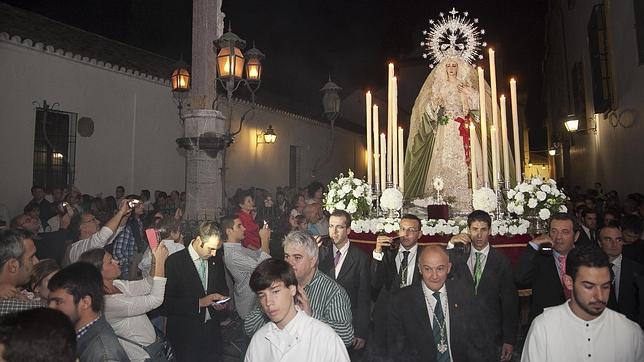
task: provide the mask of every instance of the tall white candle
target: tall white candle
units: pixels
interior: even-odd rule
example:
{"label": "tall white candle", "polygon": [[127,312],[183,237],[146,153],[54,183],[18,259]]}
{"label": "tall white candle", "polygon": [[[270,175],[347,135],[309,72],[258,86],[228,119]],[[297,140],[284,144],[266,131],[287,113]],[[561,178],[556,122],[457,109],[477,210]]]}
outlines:
{"label": "tall white candle", "polygon": [[[490,47],[489,52],[490,78],[491,93],[492,107],[492,111],[493,125],[496,130],[496,132],[491,133],[491,137],[495,137],[496,144],[498,145],[498,132],[499,128],[498,121],[497,93],[496,77],[495,60],[495,54],[494,50]],[[493,176],[494,190],[498,189],[498,169],[494,171]],[[498,156],[498,147],[496,151]],[[498,168],[498,160],[496,160]],[[493,163],[496,161],[493,159]]]}
{"label": "tall white candle", "polygon": [[374,151],[373,155],[374,163],[374,181],[376,184],[380,184],[380,166],[379,143],[379,123],[378,106],[374,104],[372,113],[373,117],[373,129]]}
{"label": "tall white candle", "polygon": [[367,182],[372,186],[372,159],[373,161],[372,152],[372,97],[369,90],[366,94],[366,133],[367,155]]}
{"label": "tall white candle", "polygon": [[504,95],[500,95],[501,120],[501,125],[502,129],[501,142],[503,154],[503,161],[504,181],[510,181],[510,171],[509,152],[508,133],[507,126],[506,103],[506,99]]}
{"label": "tall white candle", "polygon": [[477,162],[476,164],[477,156],[477,150],[475,146],[476,143],[475,140],[477,136],[475,126],[472,122],[469,127],[470,141],[470,154],[471,176],[471,183],[473,191],[478,189],[477,174]]}
{"label": "tall white candle", "polygon": [[380,176],[381,184],[381,188],[383,191],[386,187],[386,159],[385,157],[387,152],[386,151],[387,140],[385,134],[381,132],[380,137],[380,164],[381,172]]}
{"label": "tall white candle", "polygon": [[497,129],[493,124],[490,129],[491,142],[492,154],[492,163],[493,181],[494,181],[493,185],[493,189],[496,190],[498,189],[498,175],[499,169],[498,148],[498,144]]}
{"label": "tall white candle", "polygon": [[516,176],[516,180],[517,184],[522,182],[521,178],[522,173],[521,167],[520,146],[518,118],[517,101],[516,81],[513,77],[510,81],[511,103],[511,107],[513,126],[514,155],[515,168]]}
{"label": "tall white candle", "polygon": [[393,153],[392,150],[393,146],[392,142],[393,140],[392,136],[393,130],[393,119],[394,97],[393,89],[394,67],[393,63],[389,63],[388,68],[388,107],[387,112],[388,116],[387,139],[387,156],[386,171],[387,179],[391,179],[392,175],[392,165],[393,161],[392,157]]}
{"label": "tall white candle", "polygon": [[397,117],[398,113],[397,104],[397,77],[394,76],[392,80],[393,96],[392,119],[392,133],[389,135],[392,139],[392,163],[393,182],[396,187],[399,179],[398,160],[398,134]]}
{"label": "tall white candle", "polygon": [[482,151],[482,156],[481,156],[483,172],[483,184],[489,183],[488,158],[488,146],[487,142],[488,138],[487,132],[486,109],[486,90],[484,76],[484,70],[480,67],[478,67],[479,91],[480,113],[480,122],[482,135],[481,139]]}
{"label": "tall white candle", "polygon": [[399,179],[398,177],[399,185],[399,190],[404,193],[404,153],[403,148],[404,150],[403,139],[404,135],[403,128],[399,126],[397,138],[398,142],[398,169]]}

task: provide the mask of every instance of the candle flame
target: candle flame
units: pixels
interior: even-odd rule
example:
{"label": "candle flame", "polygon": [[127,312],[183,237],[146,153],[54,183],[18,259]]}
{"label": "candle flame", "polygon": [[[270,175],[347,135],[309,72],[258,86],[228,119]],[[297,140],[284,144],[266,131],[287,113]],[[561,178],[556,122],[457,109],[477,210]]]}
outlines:
{"label": "candle flame", "polygon": [[371,92],[369,91],[368,90],[366,94],[368,95],[371,95]]}
{"label": "candle flame", "polygon": [[515,78],[511,78],[510,81],[511,83],[515,83],[516,82]]}

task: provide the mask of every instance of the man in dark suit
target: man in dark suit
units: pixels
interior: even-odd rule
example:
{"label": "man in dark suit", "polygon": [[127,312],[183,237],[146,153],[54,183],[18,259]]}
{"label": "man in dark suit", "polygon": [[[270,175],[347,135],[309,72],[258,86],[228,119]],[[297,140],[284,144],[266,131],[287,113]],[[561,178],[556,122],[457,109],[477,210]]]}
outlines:
{"label": "man in dark suit", "polygon": [[529,317],[530,321],[543,312],[543,308],[559,305],[569,299],[570,291],[564,289],[562,280],[565,273],[565,263],[567,255],[573,248],[580,233],[578,224],[572,215],[561,213],[557,213],[552,216],[549,223],[549,233],[541,235],[530,241],[517,263],[515,273],[515,280],[519,288],[532,288],[532,299]]}
{"label": "man in dark suit", "polygon": [[470,329],[470,305],[473,292],[458,279],[448,279],[451,267],[448,255],[442,246],[433,245],[423,249],[418,260],[422,281],[405,288],[399,289],[392,293],[390,307],[388,341],[389,356],[395,361],[469,361],[476,360],[470,348],[470,343],[474,339]]}
{"label": "man in dark suit", "polygon": [[581,223],[580,235],[575,244],[577,245],[588,244],[598,245],[597,234],[597,212],[595,209],[591,209],[587,207],[582,208],[580,213],[581,219],[582,225]]}
{"label": "man in dark suit", "polygon": [[181,361],[220,360],[222,351],[221,333],[219,325],[227,304],[217,302],[227,299],[228,289],[226,285],[223,258],[223,252],[218,252],[222,245],[220,237],[221,231],[217,223],[210,221],[204,221],[199,226],[198,235],[187,248],[170,256],[166,262],[166,273],[167,281],[163,308],[167,316],[167,336],[176,352],[177,359]]}
{"label": "man in dark suit", "polygon": [[518,330],[518,296],[516,287],[514,283],[512,267],[506,256],[496,249],[490,246],[489,241],[491,226],[491,216],[483,210],[476,210],[468,215],[468,233],[456,235],[450,240],[450,244],[459,243],[470,246],[468,253],[451,252],[451,259],[454,266],[454,272],[473,293],[471,326],[473,334],[477,336],[471,342],[477,361],[507,361],[511,360]]}
{"label": "man in dark suit", "polygon": [[397,238],[392,238],[385,235],[378,236],[371,263],[371,285],[377,295],[373,313],[374,331],[374,340],[372,344],[375,354],[382,354],[387,345],[387,323],[390,294],[394,291],[410,285],[418,284],[421,278],[416,260],[419,250],[417,242],[421,235],[420,231],[421,225],[420,219],[416,215],[406,214],[400,219],[400,226]]}
{"label": "man in dark suit", "polygon": [[644,266],[629,259],[622,254],[623,244],[623,239],[622,232],[616,224],[609,224],[601,229],[599,233],[599,240],[601,247],[608,256],[613,276],[608,304],[607,307],[623,314],[628,318],[635,322],[639,322],[639,289],[635,281],[642,275],[644,275]]}
{"label": "man in dark suit", "polygon": [[321,246],[320,261],[319,269],[332,278],[345,289],[351,301],[352,321],[354,332],[354,339],[351,354],[359,354],[366,344],[369,327],[371,308],[371,296],[370,281],[369,258],[361,249],[350,242],[347,236],[350,232],[351,220],[350,214],[343,210],[336,210],[329,216],[329,234],[331,243]]}

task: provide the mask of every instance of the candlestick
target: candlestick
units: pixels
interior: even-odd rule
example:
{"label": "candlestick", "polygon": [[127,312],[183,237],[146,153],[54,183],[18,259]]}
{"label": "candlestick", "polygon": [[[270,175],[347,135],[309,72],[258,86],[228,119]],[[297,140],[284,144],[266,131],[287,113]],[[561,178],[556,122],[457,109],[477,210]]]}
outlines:
{"label": "candlestick", "polygon": [[392,159],[392,163],[393,182],[396,187],[399,183],[398,158],[398,132],[397,117],[398,113],[397,104],[397,77],[393,76],[393,97],[392,120],[392,132],[389,137],[392,137],[392,152],[393,150]]}
{"label": "candlestick", "polygon": [[504,95],[500,95],[501,119],[501,123],[502,131],[501,140],[503,155],[503,162],[504,180],[507,181],[510,179],[509,147],[508,139],[506,107],[506,99]]}
{"label": "candlestick", "polygon": [[487,132],[486,109],[486,90],[484,76],[484,70],[480,67],[478,67],[479,86],[480,120],[482,136],[481,138],[482,152],[483,184],[489,183],[488,158],[488,146],[487,142],[488,138]]}
{"label": "candlestick", "polygon": [[387,138],[387,154],[386,173],[388,180],[392,176],[391,171],[392,173],[393,158],[392,160],[393,150],[392,138],[393,130],[393,120],[394,98],[393,84],[394,72],[394,67],[393,63],[389,63],[388,68],[388,106],[387,113],[388,117]]}
{"label": "candlestick", "polygon": [[372,138],[371,132],[372,122],[372,98],[369,90],[366,94],[366,132],[367,154],[367,182],[372,185]]}
{"label": "candlestick", "polygon": [[515,170],[516,174],[516,179],[517,185],[522,182],[521,177],[522,172],[521,171],[519,133],[518,118],[517,101],[516,86],[516,82],[513,77],[510,81],[511,103],[511,108],[513,124],[514,153]]}
{"label": "candlestick", "polygon": [[387,141],[386,137],[384,133],[381,133],[380,136],[380,173],[381,171],[380,178],[380,184],[383,185],[383,191],[384,189],[384,185],[386,185],[386,150]]}
{"label": "candlestick", "polygon": [[376,185],[380,185],[380,155],[378,154],[379,150],[379,113],[378,106],[374,104],[372,108],[373,110],[372,114],[373,122],[373,126],[374,156],[373,154],[374,162],[374,181]]}
{"label": "candlestick", "polygon": [[493,170],[492,168],[493,176],[493,186],[495,190],[498,189],[498,169],[499,165],[498,154],[498,147],[497,149],[498,140],[496,127],[493,124],[490,129],[491,144],[492,152],[492,162]]}
{"label": "candlestick", "polygon": [[475,126],[472,122],[469,127],[470,137],[470,154],[471,176],[471,182],[473,191],[478,188],[477,175],[477,166],[476,162],[477,158],[477,154],[475,145],[475,141],[477,136]]}
{"label": "candlestick", "polygon": [[[492,107],[492,116],[493,126],[497,131],[493,133],[491,131],[491,136],[495,136],[495,143],[498,147],[498,133],[499,128],[498,121],[497,94],[496,78],[495,59],[495,54],[494,50],[490,47],[489,52],[490,78],[491,93]],[[498,170],[494,172],[493,177],[493,183],[496,190],[498,187]],[[496,160],[498,168],[498,165],[499,160]],[[498,157],[498,148],[496,150]],[[495,161],[493,158],[493,165]],[[493,145],[493,153],[494,151],[494,147]]]}
{"label": "candlestick", "polygon": [[403,128],[399,126],[398,131],[398,171],[399,179],[398,177],[399,185],[399,190],[404,194],[404,162],[403,139],[404,141],[403,134],[404,136]]}

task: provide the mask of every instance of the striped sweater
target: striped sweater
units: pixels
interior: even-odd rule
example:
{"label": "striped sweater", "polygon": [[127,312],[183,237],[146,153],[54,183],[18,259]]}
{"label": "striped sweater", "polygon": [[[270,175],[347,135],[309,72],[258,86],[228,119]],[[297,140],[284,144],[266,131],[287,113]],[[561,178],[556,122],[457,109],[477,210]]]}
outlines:
{"label": "striped sweater", "polygon": [[[319,320],[330,326],[338,335],[347,347],[352,344],[354,335],[350,300],[345,290],[331,278],[318,270],[317,269],[311,282],[303,288],[309,299],[314,318]],[[268,317],[263,313],[260,306],[256,305],[254,309],[245,316],[244,321],[244,329],[246,334],[250,337],[266,323],[269,321]]]}

